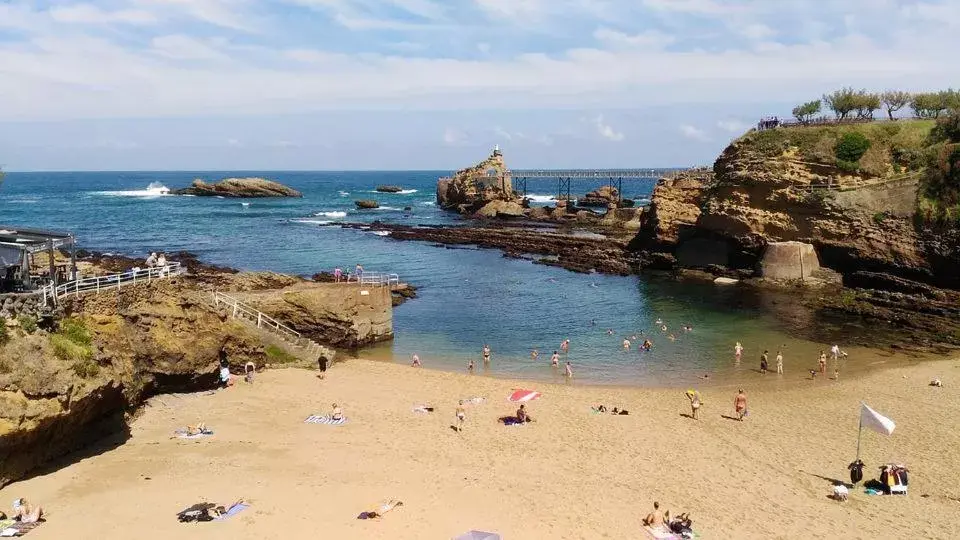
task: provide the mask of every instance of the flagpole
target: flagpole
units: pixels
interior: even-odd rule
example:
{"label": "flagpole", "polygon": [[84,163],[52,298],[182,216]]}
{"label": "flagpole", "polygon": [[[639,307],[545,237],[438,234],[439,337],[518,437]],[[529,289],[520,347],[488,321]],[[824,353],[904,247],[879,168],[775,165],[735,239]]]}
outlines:
{"label": "flagpole", "polygon": [[858,435],[857,446],[856,459],[859,460],[860,458],[860,446],[862,431],[862,413],[861,411],[858,427]]}

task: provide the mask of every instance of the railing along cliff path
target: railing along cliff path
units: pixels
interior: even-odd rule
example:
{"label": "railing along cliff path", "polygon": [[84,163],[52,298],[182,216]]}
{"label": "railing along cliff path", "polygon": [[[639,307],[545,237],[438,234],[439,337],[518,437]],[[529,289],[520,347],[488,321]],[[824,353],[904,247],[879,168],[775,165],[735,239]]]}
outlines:
{"label": "railing along cliff path", "polygon": [[179,276],[186,273],[186,269],[178,262],[173,262],[161,267],[153,267],[144,269],[136,268],[125,272],[103,276],[94,276],[68,282],[55,286],[51,283],[41,289],[44,305],[57,302],[60,298],[70,295],[78,296],[82,293],[98,292],[115,289],[119,289],[122,285],[140,283]]}
{"label": "railing along cliff path", "polygon": [[232,318],[246,322],[255,326],[278,337],[288,344],[299,348],[309,357],[318,354],[323,348],[320,344],[303,336],[298,332],[253,307],[243,303],[237,299],[218,291],[213,293],[213,306],[218,309],[225,308]]}

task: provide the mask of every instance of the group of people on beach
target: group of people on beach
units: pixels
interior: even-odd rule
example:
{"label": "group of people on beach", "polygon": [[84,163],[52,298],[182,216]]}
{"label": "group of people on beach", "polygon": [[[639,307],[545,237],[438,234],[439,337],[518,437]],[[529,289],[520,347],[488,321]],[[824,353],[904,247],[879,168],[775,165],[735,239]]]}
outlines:
{"label": "group of people on beach", "polygon": [[[849,355],[840,349],[839,345],[834,344],[830,350],[830,355],[835,363],[834,370],[834,380],[839,380],[839,360]],[[826,375],[828,355],[821,349],[818,359],[817,369],[810,370],[811,378],[815,378],[817,374]],[[765,349],[761,355],[759,373],[766,374],[769,369],[769,350]],[[775,357],[777,374],[784,375],[783,359],[783,346],[778,349]],[[734,355],[738,366],[744,350],[741,343],[737,341],[734,347]]]}

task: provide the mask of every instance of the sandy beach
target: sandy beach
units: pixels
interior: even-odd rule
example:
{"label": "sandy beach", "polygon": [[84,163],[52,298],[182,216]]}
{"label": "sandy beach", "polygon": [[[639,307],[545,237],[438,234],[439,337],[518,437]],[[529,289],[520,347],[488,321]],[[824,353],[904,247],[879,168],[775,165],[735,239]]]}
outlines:
{"label": "sandy beach", "polygon": [[[688,418],[689,406],[681,391],[543,384],[512,381],[360,360],[337,365],[322,382],[310,371],[291,369],[261,373],[254,383],[211,393],[157,396],[132,423],[130,440],[55,471],[7,487],[0,492],[2,502],[23,496],[46,506],[50,520],[27,536],[33,539],[216,539],[239,538],[448,539],[471,529],[494,531],[506,538],[646,538],[640,524],[655,500],[673,513],[690,512],[701,538],[955,538],[960,528],[960,361],[951,359],[874,372],[857,379],[809,381],[794,373],[782,384],[768,384],[772,374],[745,377],[750,413],[743,423],[728,419],[736,387],[726,384],[700,388],[705,402],[700,422]],[[898,423],[890,437],[864,431],[861,457],[866,463],[865,478],[874,478],[881,463],[902,462],[910,468],[910,491],[907,497],[869,496],[858,486],[845,504],[828,499],[832,479],[849,479],[846,466],[855,456],[860,399]],[[229,503],[243,497],[253,506],[225,522],[179,524],[174,514],[197,501]],[[505,398],[513,388],[535,388],[545,395],[528,406],[536,423],[504,428],[496,419],[516,410]],[[332,402],[340,402],[349,421],[341,426],[304,424],[307,415],[329,413]],[[204,420],[216,435],[200,440],[171,439],[174,428]],[[467,407],[466,429],[460,435],[451,429],[457,399],[484,396],[485,402]],[[377,520],[357,520],[357,515],[390,498],[402,499],[403,505]],[[628,408],[628,417],[592,413],[591,404]],[[411,411],[419,403],[437,407],[432,414]],[[943,379],[943,389],[927,386],[934,376]]]}

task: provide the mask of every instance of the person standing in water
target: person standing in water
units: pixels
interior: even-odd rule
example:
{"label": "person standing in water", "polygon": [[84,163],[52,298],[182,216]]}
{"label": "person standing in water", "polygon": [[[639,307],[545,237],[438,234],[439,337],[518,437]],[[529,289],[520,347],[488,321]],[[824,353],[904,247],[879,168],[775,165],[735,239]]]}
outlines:
{"label": "person standing in water", "polygon": [[472,358],[469,360],[468,367],[468,371],[469,373],[473,373],[474,369],[474,362]]}
{"label": "person standing in water", "polygon": [[539,353],[537,349],[533,349],[531,352],[531,360],[535,362],[538,359]]}
{"label": "person standing in water", "polygon": [[489,364],[490,360],[491,350],[488,344],[484,344],[482,351],[484,364]]}
{"label": "person standing in water", "polygon": [[738,390],[738,393],[735,398],[735,411],[736,411],[738,420],[742,422],[747,410],[747,399],[744,391],[742,388]]}
{"label": "person standing in water", "polygon": [[552,356],[551,357],[551,363],[553,367],[557,367],[559,364],[559,355],[557,351],[554,351]]}
{"label": "person standing in water", "polygon": [[627,339],[625,338],[622,345],[624,351],[629,351],[630,349],[631,342]]}
{"label": "person standing in water", "polygon": [[735,357],[738,361],[741,358],[743,350],[743,348],[740,342],[738,340],[735,345]]}
{"label": "person standing in water", "polygon": [[830,352],[831,350],[832,359],[836,362],[839,358],[841,354],[841,351],[838,345],[835,344],[831,347]]}
{"label": "person standing in water", "polygon": [[571,363],[567,360],[565,367],[565,377],[570,378],[572,378],[573,374]]}
{"label": "person standing in water", "polygon": [[413,354],[412,361],[412,367],[422,367],[421,364],[420,358],[417,354]]}
{"label": "person standing in water", "polygon": [[761,355],[760,370],[761,374],[766,374],[768,370],[768,351],[764,350],[763,354]]}
{"label": "person standing in water", "polygon": [[570,343],[569,339],[566,339],[562,341],[560,348],[564,353],[568,353],[569,349],[569,343]]}
{"label": "person standing in water", "polygon": [[827,360],[827,356],[825,352],[821,350],[818,362],[819,366],[819,372],[824,375],[826,371]]}
{"label": "person standing in water", "polygon": [[783,361],[782,348],[778,349],[776,359],[777,369],[777,373],[781,375],[783,374]]}

